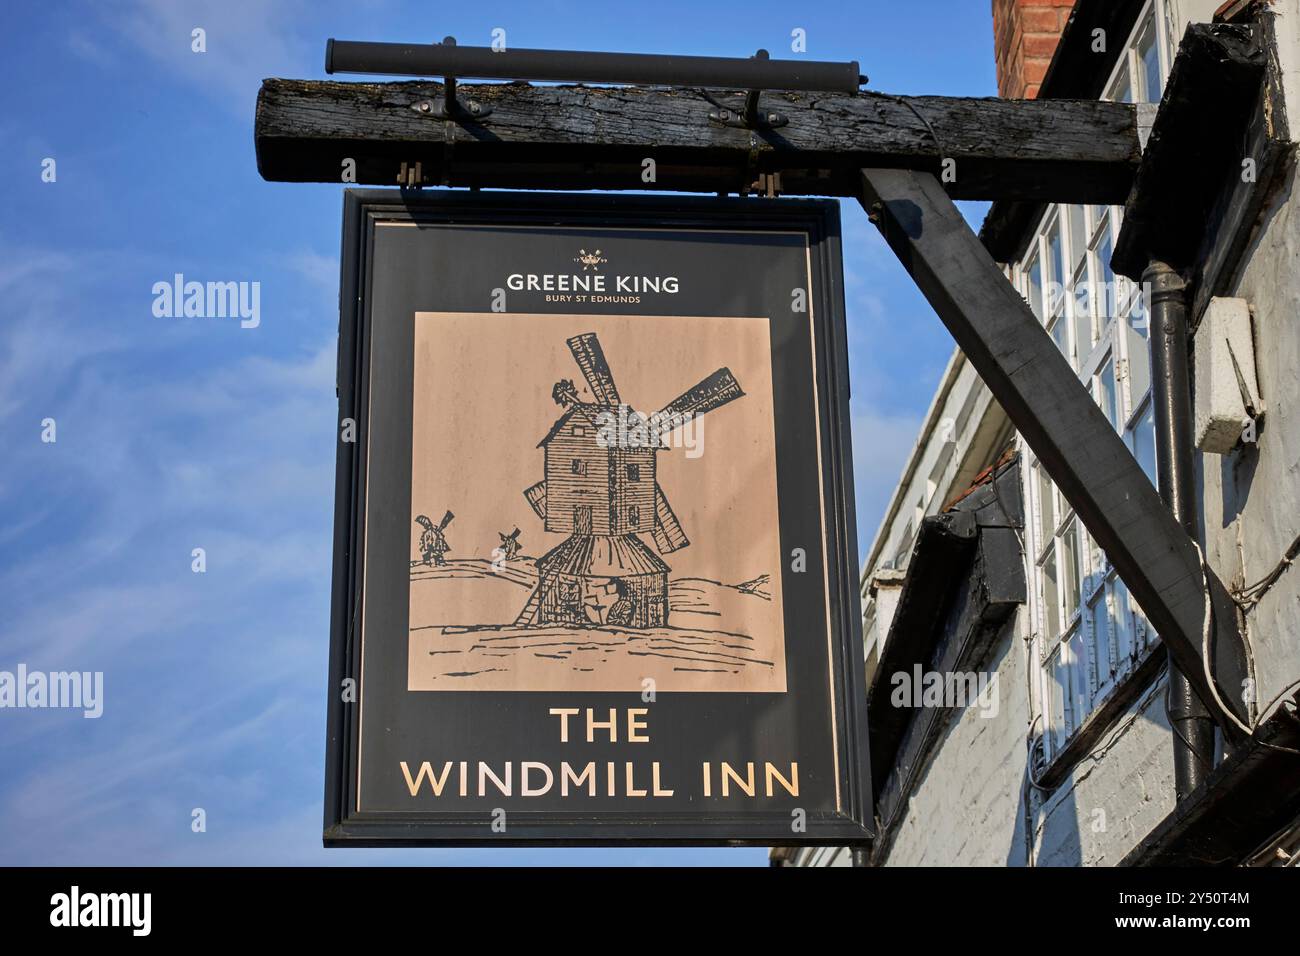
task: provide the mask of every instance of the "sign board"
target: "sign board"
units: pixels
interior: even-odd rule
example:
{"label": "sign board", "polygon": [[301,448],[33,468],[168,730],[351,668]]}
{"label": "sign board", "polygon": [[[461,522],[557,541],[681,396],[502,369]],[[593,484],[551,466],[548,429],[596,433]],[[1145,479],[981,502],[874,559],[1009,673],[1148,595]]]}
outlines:
{"label": "sign board", "polygon": [[345,200],[339,378],[340,413],[325,836],[326,844],[852,844],[868,838],[869,803],[849,436],[848,387],[837,206],[834,202],[457,193],[417,196],[354,190]]}

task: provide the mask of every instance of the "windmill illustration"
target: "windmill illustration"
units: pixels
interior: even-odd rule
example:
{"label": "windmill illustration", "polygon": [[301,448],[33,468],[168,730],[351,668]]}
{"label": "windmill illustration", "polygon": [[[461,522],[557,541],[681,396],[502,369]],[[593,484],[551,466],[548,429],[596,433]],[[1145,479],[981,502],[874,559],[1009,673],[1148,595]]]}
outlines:
{"label": "windmill illustration", "polygon": [[513,560],[522,548],[519,541],[520,529],[516,526],[513,531],[509,534],[498,532],[501,542],[499,547],[506,562]]}
{"label": "windmill illustration", "polygon": [[[569,624],[596,626],[607,624],[640,628],[665,626],[668,616],[668,566],[638,535],[650,534],[660,554],[675,552],[690,543],[656,478],[656,455],[669,447],[664,438],[689,419],[721,407],[745,395],[729,368],[720,368],[647,419],[623,404],[596,333],[583,333],[566,341],[595,401],[583,402],[572,380],[555,384],[551,398],[565,410],[538,445],[545,453],[544,478],[523,493],[548,532],[567,533],[567,539],[537,560],[539,583],[514,623],[521,627]],[[622,423],[628,427],[616,430],[610,423]]]}
{"label": "windmill illustration", "polygon": [[438,525],[434,526],[429,518],[422,514],[414,519],[423,529],[419,544],[423,564],[441,566],[445,564],[444,554],[452,550],[444,534],[446,528],[454,518],[454,514],[448,509]]}

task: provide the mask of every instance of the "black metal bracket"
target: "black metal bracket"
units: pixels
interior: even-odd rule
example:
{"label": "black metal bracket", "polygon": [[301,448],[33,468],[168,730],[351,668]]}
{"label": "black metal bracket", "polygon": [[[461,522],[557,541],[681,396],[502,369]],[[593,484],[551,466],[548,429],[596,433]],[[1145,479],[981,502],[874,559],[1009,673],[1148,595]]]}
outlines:
{"label": "black metal bracket", "polygon": [[[479,121],[491,114],[492,110],[473,100],[462,103],[457,96],[457,78],[448,74],[444,79],[444,96],[428,100],[422,100],[412,104],[412,109],[431,118],[458,122]],[[456,46],[455,37],[447,36],[441,43],[445,46]]]}
{"label": "black metal bracket", "polygon": [[1175,662],[1203,702],[1218,701],[1226,713],[1217,714],[1228,740],[1240,740],[1254,716],[1249,691],[1254,685],[1248,646],[1238,626],[1238,609],[1222,580],[1208,567],[1198,545],[1170,511],[1135,458],[1022,297],[997,266],[935,175],[913,169],[862,169],[862,205],[973,366],[1129,588]]}
{"label": "black metal bracket", "polygon": [[[786,126],[789,121],[787,117],[777,112],[760,109],[761,89],[751,89],[745,94],[743,105],[738,108],[733,108],[715,103],[718,108],[708,114],[710,120],[732,128],[755,129],[771,129]],[[767,50],[759,49],[753,59],[766,60],[770,57]]]}

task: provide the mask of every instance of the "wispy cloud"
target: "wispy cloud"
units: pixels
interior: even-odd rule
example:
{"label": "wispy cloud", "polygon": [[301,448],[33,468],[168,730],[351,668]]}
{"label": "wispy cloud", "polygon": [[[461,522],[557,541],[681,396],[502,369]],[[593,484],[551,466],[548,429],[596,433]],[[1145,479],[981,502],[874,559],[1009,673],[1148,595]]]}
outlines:
{"label": "wispy cloud", "polygon": [[[0,666],[104,671],[105,716],[93,721],[68,712],[6,711],[0,749],[7,771],[0,783],[0,862],[145,862],[125,847],[150,847],[161,858],[184,859],[204,846],[188,828],[192,806],[208,807],[226,831],[209,845],[255,847],[240,828],[267,826],[265,812],[295,820],[319,788],[319,778],[271,784],[283,748],[311,745],[303,771],[319,766],[319,737],[293,718],[323,700],[323,642],[327,629],[334,437],[334,335],[319,329],[314,345],[249,354],[226,343],[196,364],[193,353],[226,333],[257,343],[257,334],[159,324],[147,313],[143,288],[115,301],[102,273],[80,264],[97,258],[32,251],[10,255],[0,274],[0,296],[20,306],[0,330],[3,425],[12,471],[0,490],[0,506],[19,519],[7,526],[0,558],[0,591],[12,597],[0,630]],[[47,409],[58,421],[58,442],[41,443],[39,421]],[[96,323],[92,301],[121,316],[125,321]],[[191,571],[193,547],[206,549],[207,572]],[[143,353],[151,356],[147,376],[130,373]],[[319,828],[302,834],[304,853]]]}
{"label": "wispy cloud", "polygon": [[869,549],[908,458],[915,445],[923,417],[922,413],[885,413],[866,402],[854,400],[851,411],[855,494],[860,554],[865,555]]}
{"label": "wispy cloud", "polygon": [[104,67],[115,66],[118,61],[105,47],[84,32],[75,31],[68,34],[67,41],[68,48],[76,58]]}
{"label": "wispy cloud", "polygon": [[[170,0],[135,0],[106,10],[106,22],[129,44],[154,60],[162,67],[243,117],[248,115],[261,80],[265,76],[314,74],[321,52],[319,39],[308,40],[297,30],[309,5],[302,0],[195,0],[181,4]],[[197,29],[204,30],[206,52],[193,51],[193,32]]]}

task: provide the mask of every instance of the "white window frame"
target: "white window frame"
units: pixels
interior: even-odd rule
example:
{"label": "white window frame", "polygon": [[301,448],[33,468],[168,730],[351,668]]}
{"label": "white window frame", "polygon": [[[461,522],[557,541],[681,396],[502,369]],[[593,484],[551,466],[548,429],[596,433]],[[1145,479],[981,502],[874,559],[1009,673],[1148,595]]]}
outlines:
{"label": "white window frame", "polygon": [[[1031,710],[1042,718],[1047,759],[1053,759],[1106,698],[1134,672],[1158,641],[1107,558],[1049,479],[1046,502],[1037,477],[1042,467],[1025,448],[1022,476],[1026,506],[1026,569],[1031,581],[1029,614],[1038,664]],[[1152,404],[1150,375],[1133,375],[1134,362],[1148,368],[1149,357],[1141,330],[1132,283],[1110,275],[1102,247],[1113,247],[1123,219],[1121,206],[1084,207],[1058,205],[1049,208],[1010,278],[1027,300],[1032,300],[1030,273],[1035,264],[1039,269],[1039,300],[1030,304],[1046,330],[1064,322],[1063,352],[1094,398],[1101,399],[1103,385],[1109,386],[1116,429],[1136,457],[1142,428],[1155,432],[1142,421]],[[1170,68],[1170,13],[1165,0],[1150,0],[1138,17],[1105,88],[1108,98],[1124,75],[1134,95],[1146,90],[1136,42],[1146,29],[1154,31],[1163,86]],[[1064,596],[1067,540],[1073,532],[1078,585],[1076,597]],[[1049,608],[1043,567],[1050,561],[1055,565],[1056,601]],[[1066,275],[1056,276],[1049,236],[1056,235]],[[1052,283],[1067,283],[1063,306],[1052,307]],[[1088,247],[1081,253],[1073,247],[1081,233]],[[1086,300],[1078,298],[1079,282],[1088,282]],[[1080,231],[1073,217],[1085,217]]]}

